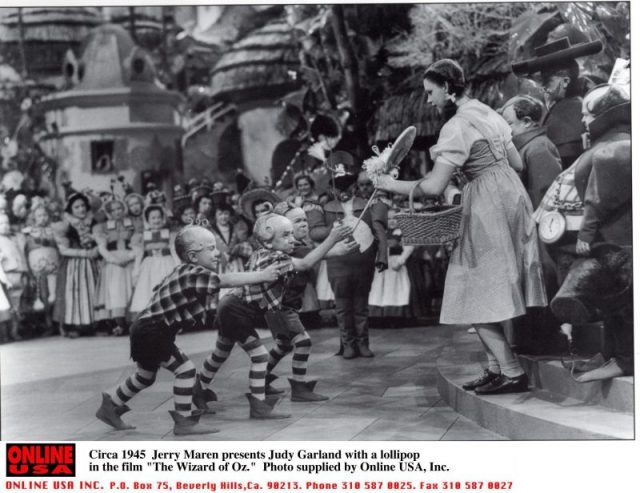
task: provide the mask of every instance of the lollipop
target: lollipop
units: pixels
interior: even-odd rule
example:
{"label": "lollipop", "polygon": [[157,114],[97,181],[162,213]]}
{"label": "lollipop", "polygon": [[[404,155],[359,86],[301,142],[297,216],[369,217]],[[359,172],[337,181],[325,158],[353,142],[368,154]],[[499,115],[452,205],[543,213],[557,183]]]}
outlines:
{"label": "lollipop", "polygon": [[396,180],[400,172],[398,167],[400,163],[408,153],[412,146],[417,132],[415,126],[410,126],[404,130],[396,140],[392,146],[388,146],[381,153],[375,145],[373,148],[375,155],[364,161],[363,168],[373,183],[377,183],[377,178],[383,174],[389,174]]}

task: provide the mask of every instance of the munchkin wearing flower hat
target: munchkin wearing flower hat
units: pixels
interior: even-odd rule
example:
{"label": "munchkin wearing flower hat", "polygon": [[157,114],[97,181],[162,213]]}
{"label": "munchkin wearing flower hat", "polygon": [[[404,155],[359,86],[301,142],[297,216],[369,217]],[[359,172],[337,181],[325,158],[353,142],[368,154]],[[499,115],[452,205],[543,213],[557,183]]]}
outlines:
{"label": "munchkin wearing flower hat", "polygon": [[327,260],[329,282],[335,295],[336,315],[340,329],[341,347],[339,353],[346,359],[352,359],[358,356],[369,358],[375,356],[369,347],[368,328],[368,297],[376,265],[380,271],[387,268],[387,240],[386,235],[388,207],[380,200],[373,200],[369,208],[365,199],[355,196],[355,186],[358,176],[354,158],[348,152],[336,151],[329,156],[326,163],[332,173],[338,199],[333,200],[322,206],[318,205],[307,211],[310,238],[317,242],[324,240],[336,221],[341,221],[354,227],[353,237],[359,245],[359,249],[346,255]]}

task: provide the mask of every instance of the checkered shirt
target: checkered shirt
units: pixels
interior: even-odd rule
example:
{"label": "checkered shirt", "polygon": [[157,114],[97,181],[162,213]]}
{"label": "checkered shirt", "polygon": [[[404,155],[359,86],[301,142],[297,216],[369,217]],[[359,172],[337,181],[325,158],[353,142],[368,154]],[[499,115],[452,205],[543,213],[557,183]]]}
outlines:
{"label": "checkered shirt", "polygon": [[206,311],[210,309],[220,288],[220,280],[216,273],[204,267],[188,263],[181,263],[160,283],[154,288],[152,296],[147,306],[140,315],[138,319],[160,318],[169,326],[186,322],[195,321],[204,322]]}
{"label": "checkered shirt", "polygon": [[249,259],[247,265],[247,270],[252,271],[261,271],[272,265],[276,264],[279,274],[278,280],[271,282],[244,286],[234,293],[238,295],[247,303],[254,303],[264,310],[276,310],[281,307],[287,279],[291,275],[295,272],[292,258],[283,252],[270,250],[265,248],[260,248],[253,253]]}

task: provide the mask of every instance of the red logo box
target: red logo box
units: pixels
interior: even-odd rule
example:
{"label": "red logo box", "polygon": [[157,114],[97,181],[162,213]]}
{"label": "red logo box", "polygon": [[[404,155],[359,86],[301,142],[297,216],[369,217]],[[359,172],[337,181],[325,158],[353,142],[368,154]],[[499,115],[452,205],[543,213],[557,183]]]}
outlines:
{"label": "red logo box", "polygon": [[75,477],[76,467],[76,455],[75,444],[61,443],[6,443],[6,477]]}

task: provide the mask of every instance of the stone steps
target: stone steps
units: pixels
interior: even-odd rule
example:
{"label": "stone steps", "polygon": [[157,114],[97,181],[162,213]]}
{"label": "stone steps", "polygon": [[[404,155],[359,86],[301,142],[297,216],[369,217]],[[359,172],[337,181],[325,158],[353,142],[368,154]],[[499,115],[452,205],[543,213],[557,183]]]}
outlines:
{"label": "stone steps", "polygon": [[480,363],[484,358],[476,335],[469,334],[463,329],[458,329],[453,336],[452,345],[443,351],[438,361],[438,390],[445,401],[457,412],[490,430],[511,439],[524,440],[634,439],[633,400],[633,381],[631,377],[616,379],[609,382],[594,382],[582,384],[573,381],[568,370],[564,369],[559,361],[546,360],[540,357],[520,357],[530,377],[530,392],[490,396],[480,396],[461,388],[462,383],[472,379],[480,373]]}
{"label": "stone steps", "polygon": [[634,404],[633,377],[621,377],[605,381],[580,383],[571,378],[570,371],[563,366],[562,362],[557,359],[547,360],[540,356],[520,356],[521,364],[529,376],[530,384],[540,389],[544,389],[555,394],[566,396],[588,404],[599,405],[607,408],[624,412],[633,413]]}

